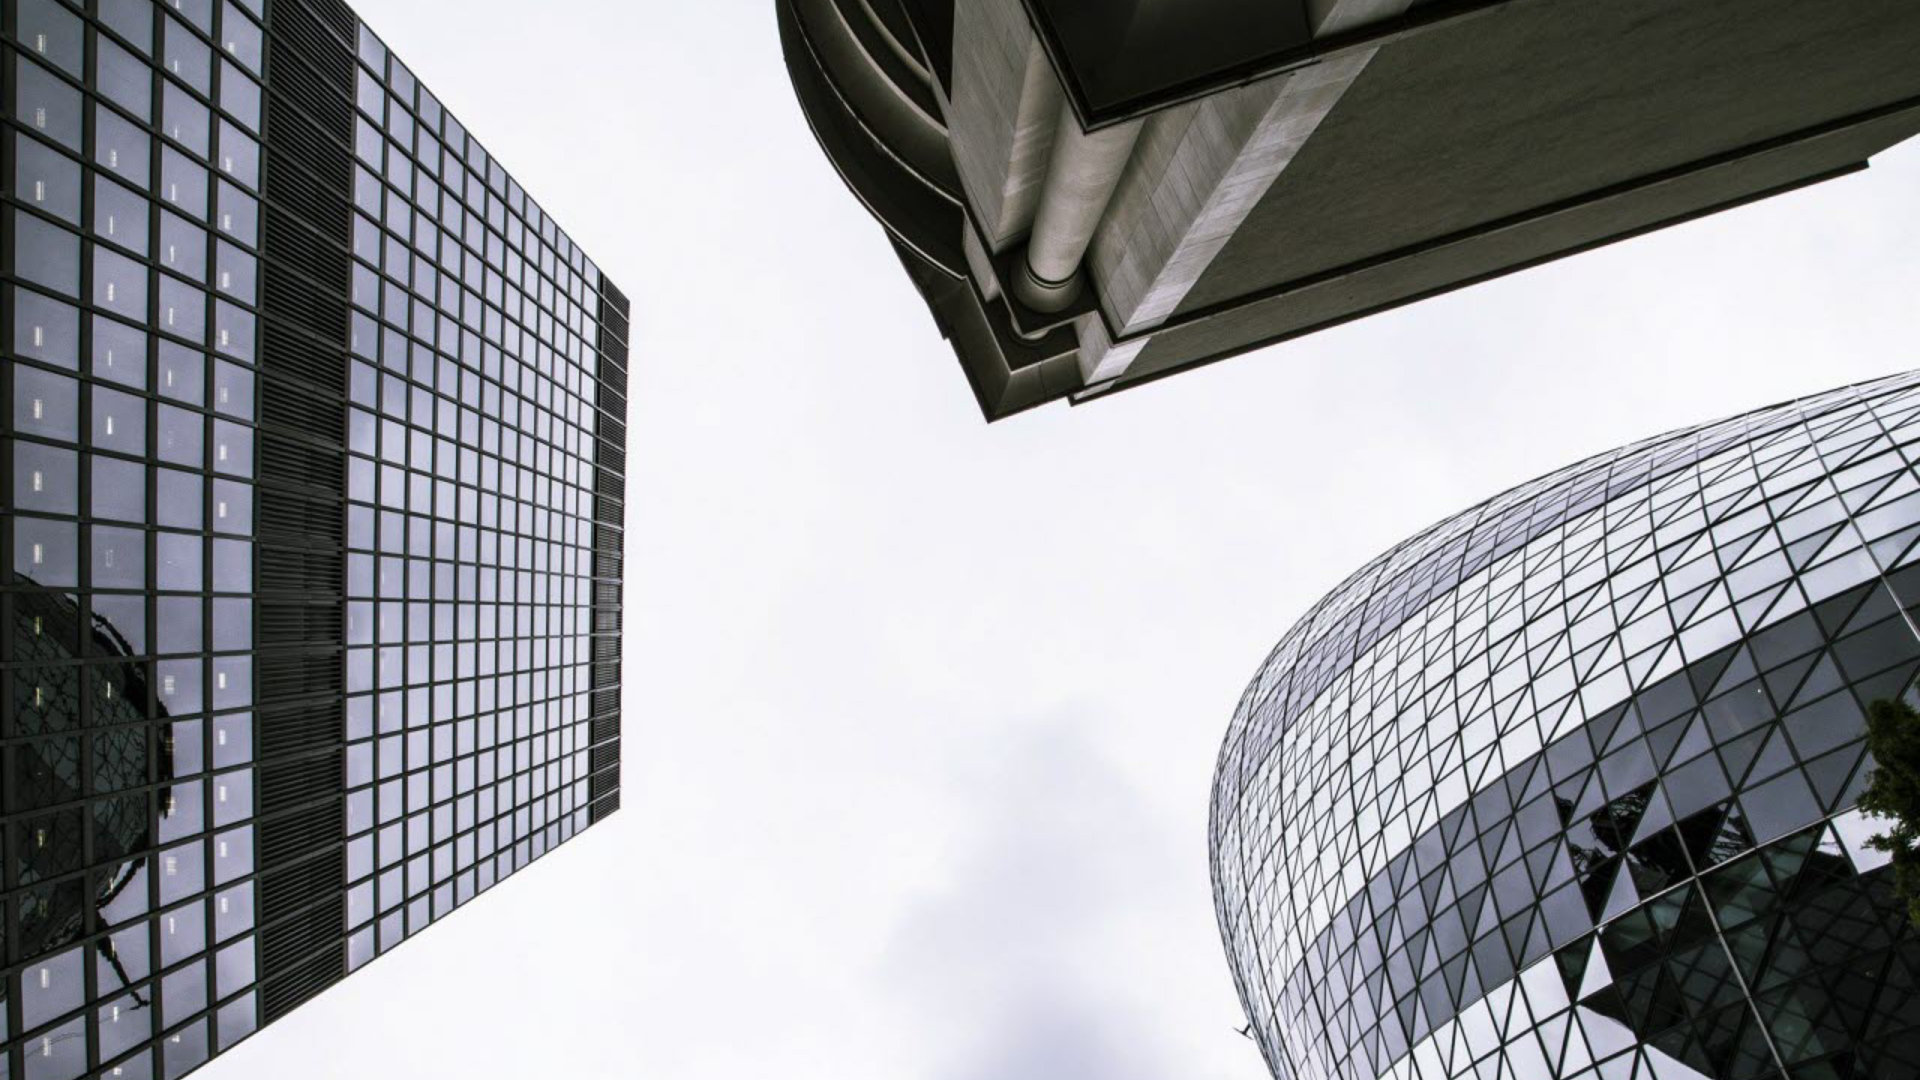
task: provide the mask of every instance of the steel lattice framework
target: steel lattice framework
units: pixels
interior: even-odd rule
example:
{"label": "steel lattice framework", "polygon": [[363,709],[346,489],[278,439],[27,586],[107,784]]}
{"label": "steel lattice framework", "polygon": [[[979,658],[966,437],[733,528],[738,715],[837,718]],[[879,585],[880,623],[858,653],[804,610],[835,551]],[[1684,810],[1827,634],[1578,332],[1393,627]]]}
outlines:
{"label": "steel lattice framework", "polygon": [[1219,925],[1254,1034],[1276,1076],[1287,1078],[1890,1077],[1920,1074],[1920,937],[1905,926],[1855,803],[1872,765],[1864,747],[1864,705],[1906,692],[1919,665],[1920,540],[1920,375],[1908,374],[1787,403],[1623,447],[1530,482],[1425,530],[1362,568],[1300,620],[1263,664],[1237,707],[1218,764],[1210,829]]}

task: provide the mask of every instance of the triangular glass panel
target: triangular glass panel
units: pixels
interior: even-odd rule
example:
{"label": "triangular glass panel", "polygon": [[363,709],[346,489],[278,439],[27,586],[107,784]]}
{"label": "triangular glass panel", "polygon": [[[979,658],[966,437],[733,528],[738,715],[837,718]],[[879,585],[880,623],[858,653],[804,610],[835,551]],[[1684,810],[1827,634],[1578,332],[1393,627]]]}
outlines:
{"label": "triangular glass panel", "polygon": [[1876,563],[1882,566],[1898,565],[1920,537],[1920,526],[1914,526],[1875,541],[1870,546],[1870,551]]}
{"label": "triangular glass panel", "polygon": [[1843,627],[1835,636],[1844,637],[1880,621],[1900,614],[1891,592],[1883,586],[1869,588],[1863,602],[1854,612]]}
{"label": "triangular glass panel", "polygon": [[1821,627],[1825,629],[1828,637],[1836,636],[1873,592],[1879,589],[1877,580],[1855,586],[1814,605],[1813,612]]}
{"label": "triangular glass panel", "polygon": [[[1742,625],[1750,630],[1763,624],[1766,620],[1768,615],[1787,592],[1793,582],[1783,582],[1766,588],[1752,596],[1736,602],[1736,615]],[[1799,595],[1796,588],[1795,595]]]}
{"label": "triangular glass panel", "polygon": [[1788,702],[1787,711],[1791,711],[1828,694],[1846,684],[1846,680],[1835,663],[1830,652],[1823,651],[1814,656],[1807,675],[1790,698],[1780,698]]}
{"label": "triangular glass panel", "polygon": [[1743,784],[1746,788],[1773,776],[1795,763],[1785,738],[1779,727],[1769,729],[1769,737]]}
{"label": "triangular glass panel", "polygon": [[1854,684],[1855,693],[1863,700],[1870,701],[1896,698],[1905,693],[1913,681],[1916,671],[1920,669],[1920,664],[1911,663],[1899,666],[1866,679],[1858,681]]}
{"label": "triangular glass panel", "polygon": [[1727,774],[1737,790],[1742,785],[1748,769],[1760,751],[1762,744],[1769,734],[1768,728],[1745,734],[1720,745],[1717,750]]}
{"label": "triangular glass panel", "polygon": [[1713,744],[1708,732],[1704,718],[1699,714],[1695,714],[1679,742],[1667,759],[1666,765],[1670,768],[1673,763],[1690,761],[1708,750]]}
{"label": "triangular glass panel", "polygon": [[1589,936],[1578,940],[1556,951],[1554,960],[1562,981],[1563,988],[1570,999],[1578,999],[1585,972],[1589,963],[1589,957],[1597,941]]}
{"label": "triangular glass panel", "polygon": [[1607,900],[1613,891],[1614,879],[1623,863],[1620,856],[1612,856],[1591,864],[1580,877],[1582,892],[1586,900],[1590,918],[1596,922],[1600,921]]}
{"label": "triangular glass panel", "polygon": [[1576,1000],[1583,1002],[1613,984],[1613,976],[1597,936],[1591,940],[1587,959],[1583,967],[1582,979],[1575,995]]}
{"label": "triangular glass panel", "polygon": [[1622,873],[1617,875],[1611,893],[1601,912],[1599,921],[1604,922],[1610,921],[1629,911],[1639,904],[1640,898],[1632,883],[1632,875]]}
{"label": "triangular glass panel", "polygon": [[1849,781],[1865,756],[1865,743],[1861,742],[1835,750],[1816,759],[1805,766],[1805,772],[1823,811],[1830,813],[1840,808]]}
{"label": "triangular glass panel", "polygon": [[1812,564],[1840,533],[1844,526],[1839,523],[1821,529],[1788,545],[1786,549],[1786,554],[1795,571],[1803,571]]}
{"label": "triangular glass panel", "polygon": [[1728,661],[1711,685],[1702,690],[1700,694],[1702,700],[1706,700],[1754,677],[1757,673],[1750,651],[1742,645],[1736,645],[1727,650]]}
{"label": "triangular glass panel", "polygon": [[1645,810],[1636,829],[1632,843],[1635,848],[1660,830],[1673,823],[1670,808],[1664,795],[1657,791],[1647,799]]}

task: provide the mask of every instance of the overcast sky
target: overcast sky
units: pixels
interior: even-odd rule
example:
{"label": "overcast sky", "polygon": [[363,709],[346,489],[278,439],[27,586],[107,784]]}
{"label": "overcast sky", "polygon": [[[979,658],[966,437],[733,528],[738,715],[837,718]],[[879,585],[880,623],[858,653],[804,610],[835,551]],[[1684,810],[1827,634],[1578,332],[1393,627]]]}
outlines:
{"label": "overcast sky", "polygon": [[819,153],[790,93],[769,0],[461,0],[355,0],[360,14],[634,300],[622,811],[207,1067],[207,1080],[406,1077],[736,1080],[1260,1080],[1213,922],[1204,833],[1211,768],[1234,701],[1266,652],[1317,597],[1399,538],[1517,482],[1632,439],[1913,365],[1920,328],[1920,147],[1885,154],[1869,172],[1159,382],[1080,409],[1055,404],[987,428],[954,359],[881,234]]}

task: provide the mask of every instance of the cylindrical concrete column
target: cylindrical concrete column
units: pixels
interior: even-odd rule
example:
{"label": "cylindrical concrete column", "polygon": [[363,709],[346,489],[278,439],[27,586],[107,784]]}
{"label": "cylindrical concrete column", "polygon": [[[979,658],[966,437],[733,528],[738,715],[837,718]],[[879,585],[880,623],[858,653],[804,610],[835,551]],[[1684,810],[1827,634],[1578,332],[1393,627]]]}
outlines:
{"label": "cylindrical concrete column", "polygon": [[1141,126],[1137,120],[1089,133],[1082,131],[1069,105],[1061,104],[1047,172],[1022,267],[1012,288],[1016,296],[1027,308],[1043,312],[1061,311],[1076,299],[1080,286],[1079,264],[1128,161]]}

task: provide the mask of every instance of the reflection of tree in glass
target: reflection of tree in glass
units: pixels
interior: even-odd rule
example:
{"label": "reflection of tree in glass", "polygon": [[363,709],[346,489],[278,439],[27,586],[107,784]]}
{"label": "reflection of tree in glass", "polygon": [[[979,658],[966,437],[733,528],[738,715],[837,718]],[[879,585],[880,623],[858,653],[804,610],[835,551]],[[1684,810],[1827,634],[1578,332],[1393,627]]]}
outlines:
{"label": "reflection of tree in glass", "polygon": [[1895,889],[1906,904],[1911,922],[1920,927],[1920,714],[1902,700],[1876,700],[1869,706],[1868,747],[1876,764],[1867,789],[1858,800],[1860,809],[1891,822],[1891,829],[1870,839],[1874,848],[1891,854]]}
{"label": "reflection of tree in glass", "polygon": [[[18,879],[26,889],[20,902],[19,943],[22,958],[44,954],[74,941],[84,932],[87,903],[101,910],[144,881],[142,855],[153,843],[144,787],[151,782],[167,783],[172,777],[172,759],[162,742],[154,775],[149,776],[148,720],[167,717],[125,635],[98,613],[86,619],[73,597],[59,592],[34,590],[17,592],[12,631],[15,660],[24,662],[13,683],[15,720],[23,732],[37,736],[14,755],[11,778],[22,810],[37,814],[25,823],[23,849],[16,855]],[[85,727],[92,733],[90,785],[82,764],[81,703],[83,673],[90,706]],[[95,865],[87,866],[84,837],[91,818]],[[101,955],[130,982],[108,942]],[[114,859],[90,880],[80,874]],[[35,585],[30,578],[15,578],[14,584]],[[96,658],[83,666],[81,656]]]}

